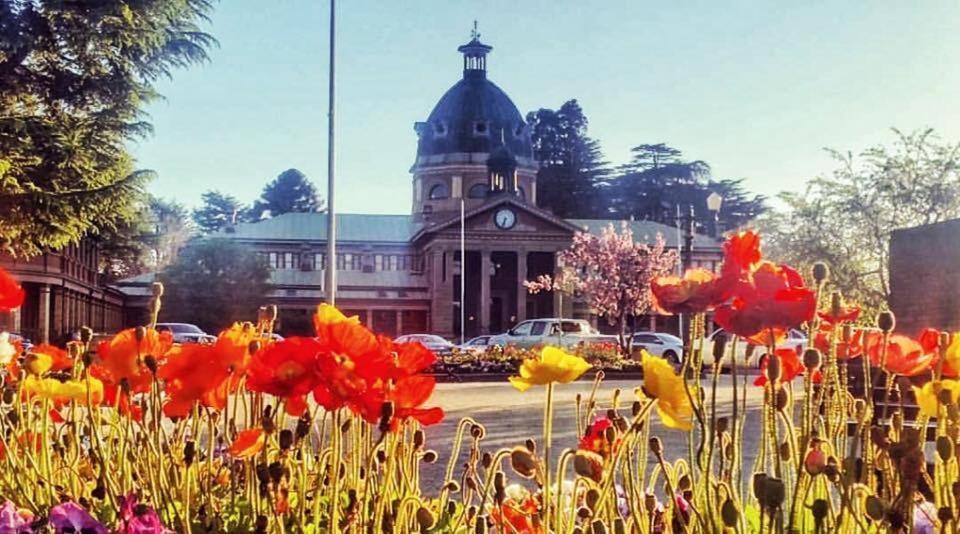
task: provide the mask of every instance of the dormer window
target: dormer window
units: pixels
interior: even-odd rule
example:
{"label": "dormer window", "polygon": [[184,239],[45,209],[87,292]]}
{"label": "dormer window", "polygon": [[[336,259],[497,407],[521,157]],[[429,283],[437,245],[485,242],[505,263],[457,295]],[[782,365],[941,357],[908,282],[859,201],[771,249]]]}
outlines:
{"label": "dormer window", "polygon": [[488,125],[486,121],[476,121],[474,124],[474,135],[481,136],[489,136],[489,130]]}
{"label": "dormer window", "polygon": [[449,189],[446,184],[440,183],[431,187],[429,191],[428,198],[431,200],[438,200],[445,199],[449,198],[450,194]]}
{"label": "dormer window", "polygon": [[439,137],[445,137],[448,131],[446,125],[442,121],[438,121],[433,123],[434,136]]}

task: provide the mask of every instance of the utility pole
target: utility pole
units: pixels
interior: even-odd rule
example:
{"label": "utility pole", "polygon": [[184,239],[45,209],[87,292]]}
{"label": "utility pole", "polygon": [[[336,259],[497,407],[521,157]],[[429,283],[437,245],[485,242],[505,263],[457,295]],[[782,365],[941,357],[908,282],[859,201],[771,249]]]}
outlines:
{"label": "utility pole", "polygon": [[329,74],[328,130],[328,179],[327,202],[327,261],[325,273],[325,290],[326,302],[330,305],[336,305],[336,271],[337,267],[336,246],[337,235],[335,205],[335,64],[335,10],[336,0],[330,0],[329,56]]}

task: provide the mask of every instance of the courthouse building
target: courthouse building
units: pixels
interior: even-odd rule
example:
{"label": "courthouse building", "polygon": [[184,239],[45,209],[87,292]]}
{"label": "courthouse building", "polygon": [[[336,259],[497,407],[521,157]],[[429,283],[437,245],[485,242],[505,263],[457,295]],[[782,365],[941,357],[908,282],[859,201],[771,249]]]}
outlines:
{"label": "courthouse building", "polygon": [[[522,282],[555,271],[557,253],[569,246],[576,231],[598,232],[611,222],[619,228],[621,221],[562,219],[536,205],[538,161],[534,160],[530,128],[509,96],[487,77],[487,57],[492,48],[475,38],[458,49],[463,55],[463,77],[447,90],[425,120],[414,125],[418,145],[411,173],[411,213],[407,215],[340,214],[337,219],[337,305],[347,313],[358,315],[373,328],[388,335],[428,332],[450,337],[494,332],[501,332],[523,319],[561,315],[587,317],[591,312],[580,303],[548,293],[529,295]],[[249,245],[265,258],[273,269],[271,302],[280,305],[281,333],[299,333],[310,328],[309,317],[318,302],[324,300],[324,270],[332,266],[325,255],[327,232],[325,213],[291,213],[256,222],[236,224],[214,235]],[[720,259],[720,243],[706,235],[693,235],[692,264],[713,268]],[[676,228],[646,221],[629,221],[636,239],[652,242],[658,233],[675,249],[680,246]],[[125,281],[120,287],[128,294],[128,306],[145,306],[151,275]],[[461,201],[464,206],[465,256],[461,258]],[[659,318],[661,328],[676,329],[674,318]],[[460,302],[461,276],[466,287],[464,302]],[[655,326],[656,317],[636,327]],[[461,305],[465,322],[461,326]]]}

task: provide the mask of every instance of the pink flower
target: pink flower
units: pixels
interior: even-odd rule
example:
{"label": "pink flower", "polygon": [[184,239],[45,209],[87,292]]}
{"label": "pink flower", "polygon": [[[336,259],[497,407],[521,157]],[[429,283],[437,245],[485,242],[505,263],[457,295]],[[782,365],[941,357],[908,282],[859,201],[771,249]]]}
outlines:
{"label": "pink flower", "polygon": [[120,522],[116,532],[119,534],[172,534],[173,531],[165,528],[162,524],[158,515],[154,509],[144,504],[138,504],[138,500],[136,494],[132,494],[121,498],[120,507]]}
{"label": "pink flower", "polygon": [[7,500],[0,509],[0,532],[5,533],[28,533],[33,532],[28,519],[24,517],[12,502]]}
{"label": "pink flower", "polygon": [[56,533],[59,534],[66,532],[82,532],[96,534],[108,534],[107,528],[93,518],[84,508],[73,502],[65,502],[54,507],[50,510],[49,519],[50,524],[54,527]]}

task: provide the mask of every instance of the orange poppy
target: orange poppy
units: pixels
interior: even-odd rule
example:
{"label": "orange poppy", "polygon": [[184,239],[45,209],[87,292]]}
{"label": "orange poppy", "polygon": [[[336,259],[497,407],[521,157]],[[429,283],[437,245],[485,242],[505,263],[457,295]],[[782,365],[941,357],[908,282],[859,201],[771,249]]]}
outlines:
{"label": "orange poppy", "polygon": [[842,307],[838,310],[822,311],[818,312],[818,316],[822,321],[831,325],[839,325],[843,323],[849,323],[856,322],[860,316],[861,308],[853,306],[851,307]]}
{"label": "orange poppy", "polygon": [[539,514],[539,507],[537,501],[531,494],[519,501],[509,497],[503,501],[502,506],[494,506],[490,511],[490,517],[494,524],[498,526],[498,530],[509,529],[519,534],[539,534],[545,531],[540,521],[534,519],[535,515]]}
{"label": "orange poppy", "polygon": [[751,271],[755,265],[759,263],[762,257],[760,247],[760,237],[758,233],[752,230],[747,230],[731,234],[723,245],[724,256],[723,269],[725,273],[745,273]]}
{"label": "orange poppy", "polygon": [[68,352],[52,345],[46,344],[39,344],[31,348],[30,353],[34,355],[42,355],[43,364],[47,369],[36,374],[42,374],[48,370],[54,372],[64,371],[72,368],[74,363]]}
{"label": "orange poppy", "polygon": [[25,297],[25,292],[13,277],[5,270],[0,267],[0,311],[6,311],[18,308],[22,305]]}
{"label": "orange poppy", "polygon": [[813,318],[816,310],[816,296],[813,290],[806,287],[800,274],[788,266],[762,262],[747,278],[737,285],[732,302],[716,308],[715,320],[724,329],[740,336],[749,338],[770,329],[787,329],[798,325]]}
{"label": "orange poppy", "polygon": [[[794,348],[783,348],[775,350],[775,357],[779,358],[781,372],[779,381],[782,383],[790,382],[797,377],[802,375],[806,370],[801,360],[799,352]],[[754,380],[754,385],[759,386],[763,386],[767,384],[766,368],[768,367],[769,357],[762,359],[760,369],[760,375]],[[812,376],[812,381],[817,384],[823,379],[820,370],[816,370]]]}
{"label": "orange poppy", "polygon": [[228,450],[229,454],[239,459],[251,458],[259,453],[265,445],[266,439],[266,435],[262,429],[256,428],[240,431]]}
{"label": "orange poppy", "polygon": [[651,288],[655,305],[662,311],[672,314],[682,314],[701,313],[712,309],[728,299],[737,279],[729,276],[719,276],[705,269],[696,268],[687,270],[682,278],[675,276],[666,276],[655,279],[651,284]]}
{"label": "orange poppy", "polygon": [[863,337],[864,352],[869,355],[871,363],[876,366],[881,366],[886,372],[897,375],[910,377],[923,373],[936,363],[937,357],[936,353],[928,350],[919,342],[909,337],[898,334],[891,335],[886,345],[886,352],[884,356],[884,341],[883,334],[878,332],[868,332]]}
{"label": "orange poppy", "polygon": [[93,373],[106,383],[118,384],[125,379],[132,393],[148,392],[153,376],[144,364],[144,360],[148,355],[153,357],[159,364],[173,345],[172,335],[169,331],[161,333],[151,328],[143,328],[143,338],[138,341],[136,329],[130,328],[120,332],[108,340],[100,343],[97,348],[98,361],[93,367]]}
{"label": "orange poppy", "polygon": [[[862,342],[863,334],[863,330],[854,330],[848,342],[838,338],[836,349],[836,356],[837,360],[850,360],[860,357],[863,353],[863,347]],[[822,321],[818,330],[814,337],[813,346],[825,354],[830,353],[832,334],[834,327],[830,324]]]}
{"label": "orange poppy", "polygon": [[291,337],[267,346],[252,357],[247,372],[247,389],[256,392],[267,393],[287,400],[287,412],[296,416],[301,415],[306,407],[304,397],[315,388],[318,382],[317,363],[321,355],[327,351],[326,346],[316,338]]}
{"label": "orange poppy", "polygon": [[386,397],[388,401],[392,401],[394,405],[394,416],[391,422],[391,429],[397,430],[401,422],[407,419],[413,419],[423,425],[432,425],[440,422],[445,415],[440,407],[424,408],[420,407],[428,401],[435,388],[436,382],[434,377],[419,375],[402,378],[390,389]]}

